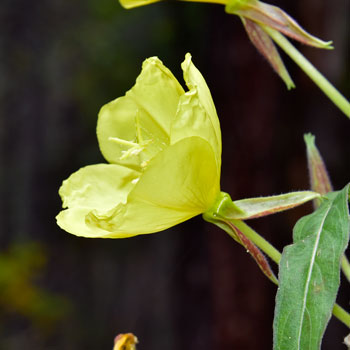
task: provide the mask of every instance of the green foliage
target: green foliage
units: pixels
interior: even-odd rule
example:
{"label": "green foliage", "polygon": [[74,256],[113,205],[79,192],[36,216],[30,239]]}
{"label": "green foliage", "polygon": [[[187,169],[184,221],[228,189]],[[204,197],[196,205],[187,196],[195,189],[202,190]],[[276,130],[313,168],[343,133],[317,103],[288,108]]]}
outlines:
{"label": "green foliage", "polygon": [[38,280],[41,276],[46,264],[46,253],[44,249],[39,243],[32,242],[17,244],[12,245],[8,251],[0,254],[0,307],[2,311],[0,316],[19,315],[31,321],[35,327],[39,327],[42,330],[49,330],[69,312],[70,306],[67,300],[61,296],[55,295],[38,286]]}
{"label": "green foliage", "polygon": [[348,198],[349,184],[342,191],[329,193],[325,198],[321,206],[313,213],[300,219],[294,227],[294,243],[284,248],[280,265],[279,280],[280,285],[277,293],[274,326],[274,350],[319,350],[325,328],[330,318],[340,282],[340,262],[349,239],[349,223]]}

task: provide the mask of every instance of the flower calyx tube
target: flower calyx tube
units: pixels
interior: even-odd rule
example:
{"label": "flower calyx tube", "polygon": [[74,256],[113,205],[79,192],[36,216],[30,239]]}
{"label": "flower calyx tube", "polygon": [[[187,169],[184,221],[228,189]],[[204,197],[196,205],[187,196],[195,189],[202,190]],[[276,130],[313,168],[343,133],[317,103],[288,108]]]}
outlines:
{"label": "flower calyx tube", "polygon": [[272,258],[278,264],[280,257],[280,253],[274,248],[263,238],[241,220],[244,220],[256,218],[272,214],[295,207],[315,198],[321,197],[318,193],[310,191],[298,191],[276,196],[251,198],[236,201],[232,201],[231,197],[225,192],[220,192],[213,206],[203,214],[203,218],[207,221],[215,224],[226,232],[249,252],[265,275],[277,285],[277,280],[265,256],[262,251]]}

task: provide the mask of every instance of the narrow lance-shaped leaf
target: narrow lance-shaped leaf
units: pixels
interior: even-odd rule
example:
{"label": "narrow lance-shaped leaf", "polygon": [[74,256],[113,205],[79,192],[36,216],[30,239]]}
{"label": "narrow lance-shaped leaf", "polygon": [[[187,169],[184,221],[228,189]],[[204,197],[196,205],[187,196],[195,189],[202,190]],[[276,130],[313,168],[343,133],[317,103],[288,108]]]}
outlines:
{"label": "narrow lance-shaped leaf", "polygon": [[342,191],[329,193],[320,207],[313,213],[300,219],[295,226],[293,238],[294,243],[284,249],[280,265],[279,278],[280,285],[277,293],[274,324],[274,350],[319,350],[324,332],[332,312],[340,282],[340,261],[349,240],[349,222],[348,199],[349,184]]}
{"label": "narrow lance-shaped leaf", "polygon": [[[325,163],[319,151],[316,146],[315,141],[315,136],[310,133],[304,135],[304,139],[306,144],[307,152],[307,157],[309,177],[310,181],[311,189],[323,195],[334,190],[329,176],[327,170]],[[345,275],[350,283],[350,265],[348,260],[345,254],[342,260],[342,269]],[[321,198],[316,198],[312,201],[315,209],[319,207],[321,203]]]}

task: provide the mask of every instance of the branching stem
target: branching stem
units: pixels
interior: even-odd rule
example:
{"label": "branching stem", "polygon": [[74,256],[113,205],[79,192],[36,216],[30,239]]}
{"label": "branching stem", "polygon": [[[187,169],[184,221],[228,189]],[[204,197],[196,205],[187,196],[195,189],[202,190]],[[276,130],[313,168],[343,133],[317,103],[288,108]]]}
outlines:
{"label": "branching stem", "polygon": [[341,261],[341,264],[342,270],[345,276],[350,283],[350,265],[349,261],[345,255],[344,255]]}

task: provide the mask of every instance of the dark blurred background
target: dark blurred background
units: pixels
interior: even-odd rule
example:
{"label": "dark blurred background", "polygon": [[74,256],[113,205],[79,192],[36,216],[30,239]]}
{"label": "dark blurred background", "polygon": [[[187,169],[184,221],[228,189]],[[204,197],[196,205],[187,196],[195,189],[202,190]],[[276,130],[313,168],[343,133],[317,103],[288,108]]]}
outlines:
{"label": "dark blurred background", "polygon": [[[134,332],[140,340],[139,350],[220,350],[271,349],[275,288],[261,273],[249,255],[226,234],[198,217],[161,233],[120,240],[83,239],[68,234],[56,227],[55,218],[62,205],[57,192],[62,181],[80,167],[104,161],[99,151],[95,134],[96,118],[100,107],[132,87],[146,57],[158,55],[182,82],[180,64],[188,50],[210,86],[222,126],[223,144],[222,189],[236,199],[253,196],[278,194],[294,190],[309,189],[303,133],[312,132],[327,164],[335,188],[340,190],[349,180],[349,121],[289,59],[283,56],[298,89],[288,92],[284,85],[250,43],[238,18],[225,14],[223,6],[180,2],[160,3],[131,10],[124,10],[116,0],[2,0],[0,8],[0,257],[0,350],[41,349],[58,350],[112,349],[114,335],[123,332]],[[300,46],[301,50],[349,99],[350,95],[349,4],[347,0],[320,1],[314,0],[275,0],[274,4],[283,8],[312,33],[326,40],[333,40],[336,49],[329,52]],[[311,211],[311,204],[290,211],[249,223],[281,250],[291,239],[292,228],[298,218]],[[339,321],[332,319],[324,340],[323,350],[345,349],[341,343],[348,330]],[[349,288],[344,280],[338,302],[345,307],[349,305]]]}

